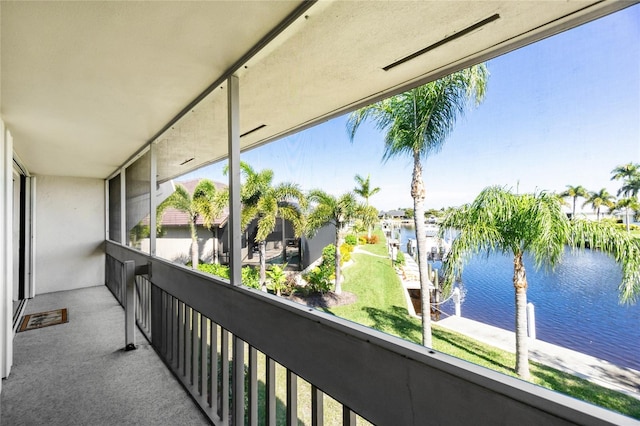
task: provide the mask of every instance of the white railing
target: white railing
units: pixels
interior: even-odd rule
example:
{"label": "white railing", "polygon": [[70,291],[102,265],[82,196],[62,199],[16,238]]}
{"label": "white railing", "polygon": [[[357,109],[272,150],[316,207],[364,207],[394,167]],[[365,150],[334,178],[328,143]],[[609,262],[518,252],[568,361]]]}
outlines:
{"label": "white railing", "polygon": [[[303,407],[298,407],[298,384],[308,382],[311,387],[309,401],[305,401],[313,425],[323,425],[323,398],[326,393],[341,404],[342,424],[355,424],[357,414],[371,423],[381,425],[474,424],[562,425],[567,424],[620,424],[634,422],[629,418],[511,377],[500,374],[400,339],[262,292],[229,283],[108,241],[106,247],[108,262],[134,261],[136,266],[145,265],[150,289],[143,297],[151,299],[141,305],[150,307],[152,345],[215,425],[238,424],[258,424],[258,416],[268,425],[282,424],[283,420],[276,417],[276,407],[286,410],[286,424],[298,424],[298,417]],[[275,389],[277,368],[285,368],[286,396],[278,399]]]}

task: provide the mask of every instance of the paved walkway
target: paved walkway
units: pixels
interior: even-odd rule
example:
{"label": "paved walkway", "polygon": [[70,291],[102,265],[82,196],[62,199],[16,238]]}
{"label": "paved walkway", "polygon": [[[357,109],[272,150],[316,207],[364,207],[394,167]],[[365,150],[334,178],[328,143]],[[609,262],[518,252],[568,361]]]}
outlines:
{"label": "paved walkway", "polygon": [[[621,392],[636,398],[640,400],[640,371],[617,366],[607,361],[542,341],[529,339],[529,359],[588,380],[601,386]],[[437,322],[439,326],[455,331],[504,350],[514,352],[515,346],[515,333],[499,328],[465,318],[452,316]]]}

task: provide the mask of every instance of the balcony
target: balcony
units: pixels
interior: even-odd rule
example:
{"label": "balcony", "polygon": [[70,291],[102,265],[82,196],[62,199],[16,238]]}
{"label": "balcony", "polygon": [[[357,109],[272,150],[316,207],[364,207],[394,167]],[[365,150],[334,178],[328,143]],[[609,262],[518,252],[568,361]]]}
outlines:
{"label": "balcony", "polygon": [[[336,424],[323,403],[329,396],[339,402],[342,424],[355,424],[357,415],[374,424],[466,424],[478,418],[485,424],[622,424],[630,419],[585,403],[332,316],[252,289],[241,288],[114,243],[107,242],[107,287],[115,294],[112,298],[103,286],[36,297],[29,306],[30,312],[68,306],[71,320],[68,324],[24,333],[16,339],[16,364],[3,392],[3,415],[13,424],[22,422],[76,418],[82,424],[96,423],[195,424],[206,423],[203,412],[213,424],[283,424],[296,424],[304,418],[315,424]],[[125,315],[116,300],[121,300],[138,322],[136,350],[125,352]],[[286,396],[280,397],[276,391],[276,368],[286,370]],[[298,387],[310,386],[309,401],[298,400]],[[136,304],[127,304],[127,282],[131,293]]]}
{"label": "balcony", "polygon": [[[426,424],[629,424],[628,418],[312,309],[194,271],[122,245],[137,222],[149,214],[153,230],[159,185],[200,166],[228,157],[237,166],[241,150],[256,147],[371,102],[632,5],[634,2],[553,2],[541,7],[535,2],[277,2],[114,3],[110,2],[2,2],[3,92],[0,125],[0,216],[4,225],[0,231],[0,292],[5,302],[0,309],[0,365],[3,375],[2,424],[313,424],[421,425]],[[9,311],[12,297],[27,299],[37,295],[27,306],[30,312],[69,307],[70,323],[12,336]],[[233,238],[239,240],[239,181],[231,171]],[[230,258],[238,273],[239,243]],[[122,350],[135,341],[136,351]],[[481,31],[477,23],[493,25]],[[105,283],[106,287],[78,288]]]}

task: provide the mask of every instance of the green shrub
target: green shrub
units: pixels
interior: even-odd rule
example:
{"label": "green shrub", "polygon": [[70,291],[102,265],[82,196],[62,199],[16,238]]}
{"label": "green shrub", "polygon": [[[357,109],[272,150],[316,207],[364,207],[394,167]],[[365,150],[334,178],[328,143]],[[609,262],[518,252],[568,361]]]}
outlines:
{"label": "green shrub", "polygon": [[229,271],[229,267],[224,265],[216,264],[203,263],[199,263],[198,268],[199,270],[222,278],[229,279],[230,277]]}
{"label": "green shrub", "polygon": [[250,266],[246,266],[241,269],[242,277],[242,284],[246,286],[251,288],[260,289],[259,270],[254,268]]}
{"label": "green shrub", "polygon": [[401,265],[405,265],[406,261],[405,257],[403,252],[398,250],[396,258],[396,264]]}
{"label": "green shrub", "polygon": [[353,246],[357,245],[358,241],[357,237],[355,235],[351,234],[350,234],[345,237],[345,243],[350,245]]}
{"label": "green shrub", "polygon": [[322,254],[322,260],[321,265],[325,265],[330,268],[336,267],[335,266],[335,247],[332,243],[323,249]]}
{"label": "green shrub", "polygon": [[282,266],[276,265],[272,265],[266,272],[268,278],[270,282],[270,289],[277,295],[281,297],[282,291],[286,289],[287,278],[284,269],[286,264]]}
{"label": "green shrub", "polygon": [[314,268],[308,273],[303,277],[309,284],[304,288],[298,288],[301,292],[309,294],[318,292],[323,294],[331,290],[332,285],[331,280],[331,276],[326,269],[319,267]]}

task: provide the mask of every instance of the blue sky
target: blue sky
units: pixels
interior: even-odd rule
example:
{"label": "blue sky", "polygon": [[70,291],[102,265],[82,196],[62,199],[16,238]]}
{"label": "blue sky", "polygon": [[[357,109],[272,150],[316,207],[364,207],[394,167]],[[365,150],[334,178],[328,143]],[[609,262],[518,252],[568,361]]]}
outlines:
{"label": "blue sky", "polygon": [[[615,195],[620,183],[610,181],[611,171],[616,165],[640,161],[640,5],[634,7],[492,60],[487,63],[491,75],[485,100],[479,107],[469,111],[461,118],[440,152],[423,161],[427,208],[454,206],[470,201],[487,185],[502,185],[527,193],[536,190],[564,190],[567,184],[582,185],[591,190],[606,188]],[[349,142],[345,124],[348,116],[342,116],[310,129],[242,154],[241,159],[257,169],[272,168],[275,182],[294,181],[304,189],[320,188],[337,196],[354,188],[354,174],[370,175],[372,185],[382,188],[371,200],[371,204],[382,210],[413,206],[410,191],[412,164],[410,158],[398,158],[382,163],[383,135],[367,123],[360,128],[353,143]],[[212,165],[190,175],[225,181],[220,165]]]}

